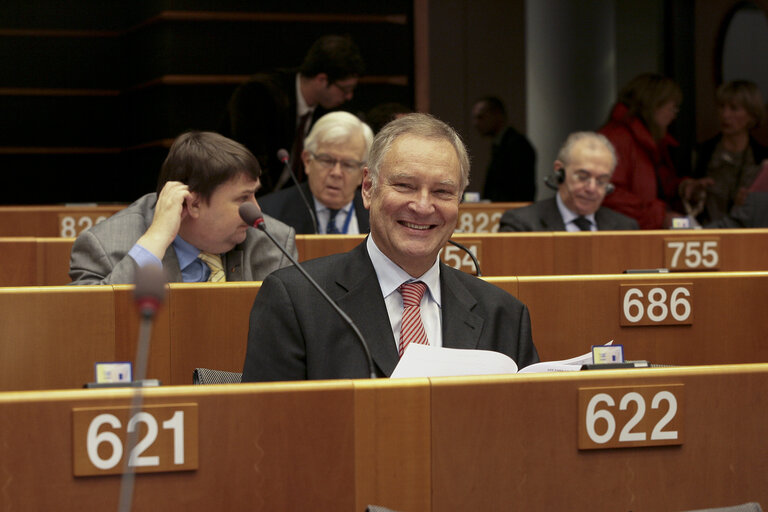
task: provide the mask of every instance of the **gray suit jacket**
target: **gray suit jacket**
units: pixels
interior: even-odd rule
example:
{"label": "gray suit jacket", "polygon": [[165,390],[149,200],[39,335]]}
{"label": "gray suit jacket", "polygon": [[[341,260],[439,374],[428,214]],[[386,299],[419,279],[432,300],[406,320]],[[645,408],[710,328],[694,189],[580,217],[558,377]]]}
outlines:
{"label": "gray suit jacket", "polygon": [[[294,266],[274,273],[265,280],[256,298],[251,312],[247,351],[243,373],[243,381],[269,381],[315,379],[367,378],[369,374],[363,349],[353,332],[312,287]],[[442,322],[443,346],[451,348],[494,350],[510,356],[521,368],[538,361],[538,355],[532,340],[529,314],[525,305],[503,290],[478,278],[441,264]],[[351,251],[316,259],[305,263],[308,272],[358,327],[370,348],[376,372],[380,376],[390,376],[398,362],[398,354],[383,296],[364,242]]]}
{"label": "gray suit jacket", "polygon": [[[565,225],[558,209],[555,197],[542,200],[522,208],[508,210],[501,216],[499,231],[514,231],[519,232],[542,231],[566,231]],[[595,214],[595,218],[598,230],[627,230],[638,229],[638,225],[635,220],[605,207],[600,207]]]}
{"label": "gray suit jacket", "polygon": [[[154,217],[154,208],[157,200],[155,192],[146,195],[108,219],[81,233],[72,247],[69,274],[73,284],[133,284],[137,264],[127,253],[149,227]],[[264,233],[252,228],[247,231],[246,240],[222,256],[227,281],[262,280],[273,271],[292,263],[274,246]],[[268,230],[292,255],[297,256],[294,230],[274,219],[265,217]],[[182,282],[182,276],[175,250],[170,245],[163,258],[163,267],[169,282]]]}

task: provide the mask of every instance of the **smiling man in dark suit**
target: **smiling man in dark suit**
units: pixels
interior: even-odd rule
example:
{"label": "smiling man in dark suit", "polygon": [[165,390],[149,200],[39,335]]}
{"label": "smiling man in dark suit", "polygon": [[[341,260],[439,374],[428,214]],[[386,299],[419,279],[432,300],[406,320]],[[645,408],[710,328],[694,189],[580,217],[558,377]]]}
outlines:
{"label": "smiling man in dark suit", "polygon": [[[539,360],[533,344],[528,310],[520,301],[498,287],[441,263],[437,256],[456,226],[460,198],[469,181],[469,161],[465,148],[456,132],[444,123],[426,114],[409,114],[388,124],[375,136],[361,185],[364,202],[370,213],[371,236],[351,251],[306,262],[305,268],[359,327],[369,345],[376,375],[390,376],[407,345],[417,343],[453,348],[493,350],[509,355],[521,368]],[[243,381],[262,381],[347,378],[365,378],[369,375],[364,351],[351,330],[294,267],[275,272],[265,279],[252,307]]]}
{"label": "smiling man in dark suit", "polygon": [[359,189],[362,180],[363,168],[374,136],[370,127],[348,112],[332,112],[319,119],[304,142],[303,160],[308,178],[306,182],[261,197],[258,201],[262,211],[294,228],[297,234],[359,234],[369,232],[369,216]]}
{"label": "smiling man in dark suit", "polygon": [[592,132],[577,132],[570,135],[561,149],[554,164],[554,175],[548,178],[547,185],[557,190],[555,197],[539,201],[525,207],[506,211],[501,217],[499,231],[577,231],[622,230],[639,229],[635,220],[602,206],[603,198],[614,189],[610,181],[617,162],[616,152],[606,136]]}

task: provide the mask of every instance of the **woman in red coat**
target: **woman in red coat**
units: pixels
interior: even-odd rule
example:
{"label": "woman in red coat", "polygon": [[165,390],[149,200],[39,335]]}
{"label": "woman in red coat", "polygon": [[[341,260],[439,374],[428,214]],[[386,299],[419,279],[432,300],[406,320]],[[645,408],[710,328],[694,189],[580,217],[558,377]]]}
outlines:
{"label": "woman in red coat", "polygon": [[673,218],[685,216],[679,204],[680,194],[688,200],[703,189],[707,180],[682,179],[677,176],[668,149],[678,144],[667,132],[668,126],[676,117],[682,98],[681,90],[673,80],[657,74],[646,73],[636,77],[621,90],[608,122],[600,130],[614,145],[618,158],[618,162],[612,178],[616,190],[605,198],[603,205],[636,219],[641,229],[658,229],[670,226]]}

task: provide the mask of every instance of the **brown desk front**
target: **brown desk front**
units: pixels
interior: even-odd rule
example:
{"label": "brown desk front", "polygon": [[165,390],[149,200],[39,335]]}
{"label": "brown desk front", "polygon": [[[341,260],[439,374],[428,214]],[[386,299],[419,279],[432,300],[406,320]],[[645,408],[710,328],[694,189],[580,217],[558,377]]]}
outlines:
{"label": "brown desk front", "polygon": [[[768,270],[764,256],[768,251],[768,229],[735,230],[639,231],[632,232],[456,234],[452,238],[476,253],[484,276],[522,276],[620,273],[628,269],[658,268],[668,266],[671,252],[666,246],[670,241],[682,247],[676,261],[685,271],[685,261],[717,261],[711,270],[726,271]],[[0,238],[0,249],[5,266],[0,265],[0,286],[30,286],[63,285],[68,283],[69,256],[74,238]],[[350,250],[364,240],[364,235],[297,235],[296,243],[301,261]],[[460,249],[447,245],[442,258],[449,265],[474,274],[476,269],[470,259]],[[701,241],[717,242],[716,253],[702,252]]]}
{"label": "brown desk front", "polygon": [[14,237],[18,236],[31,237],[75,237],[82,231],[123,209],[127,205],[38,205],[34,206],[0,206],[0,237]]}
{"label": "brown desk front", "polygon": [[[768,272],[739,273],[685,273],[669,275],[556,276],[487,279],[516,296],[528,306],[531,316],[533,337],[542,360],[565,359],[588,352],[591,346],[612,340],[624,346],[625,358],[647,360],[652,363],[682,365],[768,362],[768,345],[763,341],[768,328],[764,307],[768,300]],[[20,390],[76,388],[94,380],[93,363],[100,361],[134,361],[139,326],[130,286],[119,286],[15,288],[0,289],[0,350],[0,390]],[[171,385],[190,384],[193,368],[200,367],[241,372],[246,347],[249,313],[261,283],[185,284],[171,283],[165,307],[160,310],[153,331],[148,375]],[[667,315],[658,323],[638,326],[622,324],[626,305],[630,316],[637,316],[642,306],[646,318],[650,312],[657,319],[666,308]],[[680,318],[690,308],[685,323],[673,322],[672,311]],[[649,293],[656,288],[663,289],[667,299],[661,302],[659,292]],[[657,302],[655,306],[648,301],[649,295]]]}
{"label": "brown desk front", "polygon": [[[170,387],[145,390],[146,406],[196,405],[198,412],[198,466],[192,471],[137,474],[133,504],[135,510],[309,510],[360,511],[372,503],[403,511],[528,510],[606,511],[625,510],[686,510],[748,502],[768,503],[768,444],[764,442],[765,412],[768,407],[768,364],[491,377],[223,385],[200,387]],[[73,477],[73,445],[86,442],[73,433],[73,408],[94,408],[98,411],[131,405],[129,390],[84,390],[64,392],[0,393],[0,473],[3,483],[0,504],[2,510],[73,510],[117,508],[120,480],[118,476]],[[578,408],[579,390],[588,388],[642,390],[652,386],[665,389],[675,385],[678,398],[675,414],[682,445],[580,451],[577,435],[584,422]],[[123,439],[124,427],[103,427],[100,432],[118,432]],[[607,411],[620,422],[625,420],[617,406]],[[151,444],[144,455],[153,455]]]}

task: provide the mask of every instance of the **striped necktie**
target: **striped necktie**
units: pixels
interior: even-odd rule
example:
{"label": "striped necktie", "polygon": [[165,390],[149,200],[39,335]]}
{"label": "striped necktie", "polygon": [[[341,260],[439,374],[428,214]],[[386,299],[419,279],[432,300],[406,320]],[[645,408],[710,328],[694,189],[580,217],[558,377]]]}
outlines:
{"label": "striped necktie", "polygon": [[420,302],[428,286],[424,283],[420,281],[402,284],[398,289],[403,298],[403,304],[404,308],[401,325],[401,333],[398,348],[399,357],[401,358],[407,346],[411,343],[430,345],[422,322],[420,311]]}
{"label": "striped necktie", "polygon": [[222,282],[226,281],[226,278],[221,257],[218,255],[206,252],[199,252],[198,258],[200,259],[210,268],[211,272],[207,281],[210,282]]}

